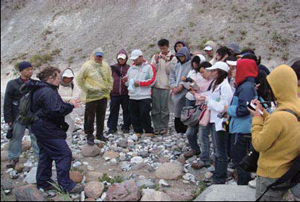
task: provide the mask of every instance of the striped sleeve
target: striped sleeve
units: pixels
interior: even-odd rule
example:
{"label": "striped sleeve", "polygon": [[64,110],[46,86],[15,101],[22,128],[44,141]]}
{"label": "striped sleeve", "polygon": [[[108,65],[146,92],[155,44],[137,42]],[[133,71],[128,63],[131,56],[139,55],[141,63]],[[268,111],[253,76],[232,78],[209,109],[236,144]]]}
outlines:
{"label": "striped sleeve", "polygon": [[152,71],[151,76],[153,77],[148,80],[144,81],[140,81],[140,86],[143,87],[147,87],[153,85],[156,80],[156,71],[155,67],[151,64],[149,64],[151,67],[151,73]]}

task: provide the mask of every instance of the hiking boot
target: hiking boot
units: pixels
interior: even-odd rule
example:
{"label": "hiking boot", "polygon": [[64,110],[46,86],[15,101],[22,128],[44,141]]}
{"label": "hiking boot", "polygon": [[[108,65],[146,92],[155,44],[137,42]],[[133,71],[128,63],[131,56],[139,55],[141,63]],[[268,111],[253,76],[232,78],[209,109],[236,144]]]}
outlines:
{"label": "hiking boot", "polygon": [[20,161],[18,160],[10,160],[7,165],[6,167],[8,168],[12,168],[15,169],[16,164]]}
{"label": "hiking boot", "polygon": [[154,137],[154,133],[146,133],[146,135],[144,136],[149,137]]}
{"label": "hiking boot", "polygon": [[163,135],[164,135],[168,134],[168,130],[166,129],[162,129],[161,131],[160,129],[160,134]]}
{"label": "hiking boot", "polygon": [[106,141],[110,140],[102,135],[100,136],[98,136],[97,139],[104,142],[108,142]]}
{"label": "hiking boot", "polygon": [[73,189],[68,192],[71,194],[80,193],[84,190],[84,186],[80,184],[77,184]]}
{"label": "hiking boot", "polygon": [[87,140],[87,144],[91,146],[95,145],[94,138],[88,138]]}
{"label": "hiking boot", "polygon": [[160,130],[159,129],[155,129],[154,132],[155,135],[160,135]]}
{"label": "hiking boot", "polygon": [[125,134],[129,134],[130,132],[130,130],[128,129],[122,129],[122,132]]}
{"label": "hiking boot", "polygon": [[211,166],[206,164],[202,161],[201,161],[197,163],[193,163],[191,166],[193,169],[198,170],[199,170],[205,167],[207,167]]}
{"label": "hiking boot", "polygon": [[198,151],[190,150],[190,151],[184,154],[184,158],[187,159],[191,158],[192,157],[195,155],[198,155],[202,152]]}

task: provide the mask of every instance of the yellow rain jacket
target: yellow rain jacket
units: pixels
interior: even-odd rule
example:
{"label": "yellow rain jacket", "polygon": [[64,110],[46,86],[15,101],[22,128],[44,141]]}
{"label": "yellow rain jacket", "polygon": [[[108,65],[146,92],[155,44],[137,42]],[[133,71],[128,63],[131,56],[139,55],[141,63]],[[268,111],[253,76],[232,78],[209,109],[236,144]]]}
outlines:
{"label": "yellow rain jacket", "polygon": [[278,108],[270,115],[265,112],[264,117],[253,117],[252,134],[252,142],[255,149],[260,153],[257,174],[262,177],[276,179],[281,177],[291,168],[292,162],[300,153],[300,124],[295,116],[287,112],[283,112],[284,109],[288,109],[294,112],[300,117],[300,100],[297,95],[297,78],[295,73],[291,68],[286,65],[281,65],[271,72],[267,79],[277,100]]}
{"label": "yellow rain jacket", "polygon": [[96,63],[94,59],[94,56],[96,52],[103,52],[101,48],[97,48],[99,49],[94,50],[90,58],[90,60],[83,64],[83,65],[76,79],[78,85],[81,89],[82,90],[81,97],[81,101],[84,103],[88,103],[93,101],[100,100],[106,98],[110,99],[110,93],[112,89],[113,85],[113,81],[111,69],[109,65],[105,62],[103,60],[102,64]]}

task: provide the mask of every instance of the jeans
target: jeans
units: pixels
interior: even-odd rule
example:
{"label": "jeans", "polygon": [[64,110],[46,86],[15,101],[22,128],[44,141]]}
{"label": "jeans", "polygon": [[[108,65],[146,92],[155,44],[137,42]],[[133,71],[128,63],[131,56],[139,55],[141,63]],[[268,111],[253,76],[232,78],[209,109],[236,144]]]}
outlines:
{"label": "jeans", "polygon": [[40,153],[37,171],[37,188],[46,188],[50,186],[48,183],[50,181],[51,183],[52,171],[52,164],[54,160],[55,162],[58,182],[65,192],[72,190],[76,185],[70,178],[69,174],[71,167],[72,153],[65,140],[63,139],[38,139],[38,145],[40,149]]}
{"label": "jeans", "polygon": [[227,133],[224,131],[216,131],[215,128],[215,124],[212,125],[212,126],[214,146],[215,148],[215,172],[213,176],[213,183],[216,184],[225,184],[227,179],[227,168],[228,164],[227,147],[228,133]]}
{"label": "jeans", "polygon": [[129,112],[129,96],[127,95],[123,95],[121,96],[111,96],[110,109],[110,113],[109,118],[107,124],[110,131],[117,131],[118,120],[119,116],[120,106],[122,106],[123,114],[123,123],[122,130],[130,130],[131,120]]}
{"label": "jeans", "polygon": [[135,133],[139,133],[142,134],[145,130],[145,133],[152,133],[154,132],[152,127],[151,124],[151,118],[150,116],[152,99],[136,100],[132,100],[130,99],[129,103],[132,123]]}
{"label": "jeans", "polygon": [[[257,180],[256,191],[256,199],[258,199],[267,189],[267,187],[279,179],[273,179],[261,177],[258,176]],[[288,190],[282,191],[275,190],[269,189],[267,193],[264,195],[260,201],[282,201],[284,197]],[[288,183],[285,183],[281,185],[278,187],[282,186],[283,187],[287,186]]]}
{"label": "jeans", "polygon": [[200,137],[201,143],[201,161],[202,161],[207,165],[211,164],[210,163],[210,140],[209,135],[213,134],[212,133],[212,124],[208,124],[206,127],[201,127],[202,132]]}
{"label": "jeans", "polygon": [[30,126],[21,125],[19,122],[15,121],[13,125],[13,135],[12,139],[10,139],[8,147],[8,159],[11,160],[18,160],[22,152],[22,139],[23,139],[26,128],[28,128],[31,139],[31,145],[33,149],[35,156],[38,157],[39,155],[39,149],[36,141],[36,137],[32,134]]}
{"label": "jeans", "polygon": [[153,102],[152,110],[151,115],[152,113],[152,119],[154,127],[157,130],[168,129],[169,119],[169,113],[170,115],[169,108],[169,104],[168,106],[169,100],[169,90],[163,89],[153,88],[152,98]]}
{"label": "jeans", "polygon": [[239,164],[244,158],[247,154],[247,153],[250,149],[251,145],[251,134],[231,134],[231,157],[232,159],[238,174],[238,185],[248,185],[249,181],[251,181],[252,180],[251,175],[251,173],[246,172],[241,168]]}
{"label": "jeans", "polygon": [[84,125],[84,130],[87,135],[87,138],[90,139],[94,139],[94,134],[93,136],[94,130],[94,126],[95,116],[96,118],[97,134],[97,138],[101,138],[99,137],[103,136],[104,126],[105,117],[106,113],[107,104],[107,100],[105,97],[104,99],[91,102],[90,102],[86,104],[85,115],[84,120],[85,118]]}
{"label": "jeans", "polygon": [[198,126],[190,127],[189,127],[186,133],[191,149],[197,152],[200,152],[200,148],[198,142],[198,138],[199,126],[197,125]]}

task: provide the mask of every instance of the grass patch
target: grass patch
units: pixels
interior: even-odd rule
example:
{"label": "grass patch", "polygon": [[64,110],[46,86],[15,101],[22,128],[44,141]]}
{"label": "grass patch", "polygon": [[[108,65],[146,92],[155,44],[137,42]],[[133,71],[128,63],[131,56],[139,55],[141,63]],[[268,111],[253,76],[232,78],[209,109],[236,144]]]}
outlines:
{"label": "grass patch", "polygon": [[55,183],[47,182],[50,184],[54,187],[60,196],[62,197],[63,201],[73,201],[69,193],[68,192],[64,192],[62,188],[56,184]]}
{"label": "grass patch", "polygon": [[74,58],[76,57],[72,56],[69,58],[69,64],[72,64],[74,62]]}
{"label": "grass patch", "polygon": [[196,190],[193,190],[191,193],[193,197],[190,201],[194,201],[200,194],[204,192],[207,188],[206,184],[203,182],[201,182],[199,186],[200,186],[200,188]]}
{"label": "grass patch", "polygon": [[112,178],[107,175],[109,174],[104,173],[102,177],[102,178],[99,179],[100,182],[105,182],[105,181],[111,184],[120,183],[122,183],[124,181],[123,177],[119,176],[116,176]]}
{"label": "grass patch", "polygon": [[286,61],[289,59],[289,52],[284,52],[282,55],[282,59]]}
{"label": "grass patch", "polygon": [[196,23],[192,22],[189,22],[189,27],[193,27],[197,24]]}
{"label": "grass patch", "polygon": [[152,48],[156,46],[155,45],[154,43],[150,43],[149,45],[148,43],[148,48]]}
{"label": "grass patch", "polygon": [[30,61],[34,67],[39,67],[46,63],[46,64],[50,62],[51,61],[53,61],[53,55],[51,54],[45,54],[41,55],[34,55],[30,58],[29,62]]}
{"label": "grass patch", "polygon": [[279,34],[275,31],[274,31],[272,35],[272,39],[276,44],[284,46],[287,46],[289,43],[290,42],[288,38],[285,38]]}

